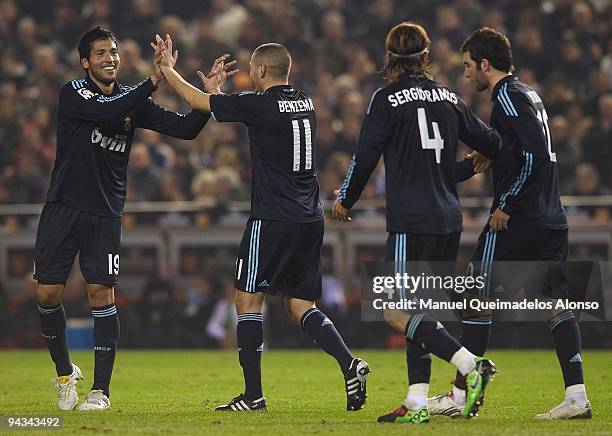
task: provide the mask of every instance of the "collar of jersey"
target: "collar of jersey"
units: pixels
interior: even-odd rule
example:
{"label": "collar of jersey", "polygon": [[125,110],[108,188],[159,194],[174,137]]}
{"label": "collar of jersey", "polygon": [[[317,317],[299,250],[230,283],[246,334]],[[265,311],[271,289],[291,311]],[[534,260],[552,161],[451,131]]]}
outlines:
{"label": "collar of jersey", "polygon": [[90,79],[89,75],[86,72],[84,78],[89,89],[101,95],[114,95],[120,92],[120,86],[118,82],[116,81],[114,82],[113,91],[109,94],[104,94],[94,81]]}
{"label": "collar of jersey", "polygon": [[405,79],[412,80],[420,80],[427,79],[427,77],[426,76],[422,74],[417,74],[403,73],[399,75],[398,80],[407,80]]}
{"label": "collar of jersey", "polygon": [[282,88],[280,89],[285,88],[291,89],[294,87],[290,84],[283,84],[281,85],[276,85],[269,88],[264,91],[264,94],[267,93],[272,90]]}
{"label": "collar of jersey", "polygon": [[491,101],[494,101],[497,97],[498,92],[499,94],[499,90],[504,83],[515,82],[519,81],[518,80],[518,76],[517,76],[513,74],[506,76],[499,81],[498,82],[495,86],[492,93],[491,97]]}

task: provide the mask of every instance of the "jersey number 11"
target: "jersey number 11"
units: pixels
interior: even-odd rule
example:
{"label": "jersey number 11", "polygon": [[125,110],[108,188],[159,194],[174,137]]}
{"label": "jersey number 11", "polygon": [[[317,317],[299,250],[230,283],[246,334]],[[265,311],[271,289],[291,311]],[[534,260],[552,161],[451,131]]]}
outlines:
{"label": "jersey number 11", "polygon": [[296,119],[292,120],[293,136],[293,171],[300,171],[301,155],[301,144],[300,121],[302,121],[304,130],[305,148],[305,157],[304,170],[312,170],[312,134],[310,122],[307,118],[299,120]]}

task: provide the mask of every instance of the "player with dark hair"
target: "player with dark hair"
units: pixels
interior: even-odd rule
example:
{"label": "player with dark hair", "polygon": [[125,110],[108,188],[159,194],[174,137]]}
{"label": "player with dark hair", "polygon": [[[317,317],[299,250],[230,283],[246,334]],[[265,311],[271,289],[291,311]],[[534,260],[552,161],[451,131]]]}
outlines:
{"label": "player with dark hair", "polygon": [[35,260],[34,277],[38,282],[37,298],[43,336],[56,367],[57,377],[53,381],[57,389],[59,409],[72,410],[78,405],[76,383],[83,378],[80,369],[70,361],[65,335],[66,317],[62,303],[62,294],[77,252],[83,275],[87,283],[88,300],[94,320],[94,344],[95,359],[93,387],[79,410],[101,410],[110,407],[109,388],[119,336],[119,323],[113,290],[118,278],[122,212],[126,195],[127,167],[135,129],[145,128],[182,139],[194,139],[209,119],[209,115],[194,111],[186,115],[171,112],[159,106],[149,97],[163,77],[158,67],[154,67],[151,77],[134,86],[121,85],[116,79],[120,64],[119,48],[113,32],[97,27],[81,35],[78,50],[85,77],[64,84],[59,94],[57,133],[57,153],[46,201],[39,222],[34,255]]}
{"label": "player with dark hair", "polygon": [[[491,126],[499,132],[502,138],[502,148],[493,165],[494,199],[489,220],[479,238],[477,247],[471,261],[480,264],[481,274],[487,271],[491,282],[484,295],[487,299],[489,290],[495,288],[501,277],[495,278],[495,261],[541,261],[550,263],[552,268],[566,260],[568,252],[568,229],[566,217],[560,200],[557,161],[547,121],[548,116],[540,97],[533,88],[523,83],[514,75],[511,46],[506,36],[493,29],[485,27],[475,31],[466,39],[461,48],[466,75],[478,91],[488,90],[492,101]],[[536,420],[592,418],[591,406],[586,395],[582,367],[580,328],[572,311],[564,310],[554,315],[549,321],[566,388],[566,400],[548,412],[537,415]],[[492,320],[491,313],[475,314],[465,312],[463,316],[461,342],[473,353],[483,356],[488,345]],[[430,411],[434,414],[457,415],[465,398],[465,390],[456,384],[452,392],[430,399]],[[567,298],[567,280],[563,274],[547,275],[542,289],[536,290],[551,299]],[[542,276],[541,265],[528,274],[523,286],[538,282],[535,277]]]}
{"label": "player with dark hair", "polygon": [[[265,410],[267,406],[261,388],[261,356],[263,349],[263,326],[262,307],[267,294],[283,294],[285,307],[291,318],[325,351],[336,359],[344,376],[348,411],[361,409],[366,399],[366,383],[369,370],[368,364],[352,355],[330,319],[317,308],[315,302],[321,298],[322,286],[321,257],[324,229],[323,211],[319,199],[319,188],[316,176],[316,120],[314,103],[307,93],[290,85],[288,81],[291,59],[288,49],[280,44],[270,43],[255,48],[250,61],[250,76],[257,91],[225,96],[217,88],[213,95],[204,93],[185,82],[172,68],[169,50],[164,49],[162,69],[170,84],[193,108],[209,112],[220,122],[242,122],[248,127],[252,160],[252,209],[240,247],[236,265],[236,294],[235,303],[238,316],[237,334],[239,357],[245,380],[245,392],[215,409],[221,411]],[[204,83],[207,77],[198,72]]]}
{"label": "player with dark hair", "polygon": [[[419,261],[452,262],[456,260],[462,226],[462,214],[456,190],[458,171],[456,164],[457,145],[460,140],[490,157],[496,157],[500,146],[499,135],[476,117],[455,93],[434,81],[428,71],[430,40],[424,28],[418,24],[405,22],[392,28],[385,39],[386,59],[384,72],[388,85],[375,91],[368,106],[357,148],[333,209],[333,216],[342,221],[348,221],[350,208],[354,205],[382,155],[385,165],[388,235],[385,260],[394,261],[401,274],[406,262]],[[487,383],[496,370],[493,364],[472,354],[450,335],[442,325],[426,313],[411,314],[402,312],[393,314],[395,319],[387,319],[390,325],[407,337],[408,396],[399,408],[379,418],[379,422],[412,423],[428,423],[427,397],[431,370],[431,353],[451,363],[469,380],[470,398],[463,411],[465,416],[474,415]]]}

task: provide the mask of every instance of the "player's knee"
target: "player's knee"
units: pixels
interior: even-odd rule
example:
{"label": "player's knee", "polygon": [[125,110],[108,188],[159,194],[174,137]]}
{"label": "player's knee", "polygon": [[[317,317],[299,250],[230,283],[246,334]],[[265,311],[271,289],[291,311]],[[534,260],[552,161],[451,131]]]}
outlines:
{"label": "player's knee", "polygon": [[408,322],[406,319],[385,318],[386,322],[397,332],[401,334],[405,334]]}
{"label": "player's knee", "polygon": [[307,311],[316,307],[315,303],[310,301],[302,300],[294,298],[285,297],[284,300],[285,308],[291,319],[298,326],[303,316]]}
{"label": "player's knee", "polygon": [[100,284],[88,284],[87,287],[88,296],[90,307],[99,307],[109,305],[114,303],[114,287],[108,285]]}
{"label": "player's knee", "polygon": [[299,314],[298,311],[292,310],[287,309],[287,313],[288,313],[291,320],[294,324],[299,325],[301,319],[303,314]]}
{"label": "player's knee", "polygon": [[62,291],[64,287],[63,285],[49,285],[39,284],[37,288],[37,299],[38,303],[44,306],[55,306],[60,304]]}
{"label": "player's knee", "polygon": [[238,290],[237,289],[234,302],[238,314],[247,313],[260,313],[262,309],[263,304],[265,295],[260,293],[251,293]]}
{"label": "player's knee", "polygon": [[480,296],[469,292],[465,292],[458,297],[457,302],[461,298],[463,298],[463,303],[464,309],[459,310],[462,320],[473,318],[490,318],[493,314],[492,309],[488,308],[485,303],[487,302],[486,298]]}

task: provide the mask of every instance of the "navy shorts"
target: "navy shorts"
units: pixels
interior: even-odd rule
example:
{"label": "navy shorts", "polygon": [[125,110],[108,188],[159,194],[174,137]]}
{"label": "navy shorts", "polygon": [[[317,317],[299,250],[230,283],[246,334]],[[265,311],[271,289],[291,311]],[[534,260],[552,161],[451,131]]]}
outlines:
{"label": "navy shorts", "polygon": [[481,233],[469,267],[474,274],[485,277],[485,288],[480,291],[481,296],[492,296],[496,289],[514,293],[522,289],[530,297],[541,295],[553,298],[568,298],[568,287],[565,262],[568,255],[568,229],[557,230],[528,227],[512,226],[505,231],[495,232],[487,225]]}
{"label": "navy shorts", "polygon": [[320,300],[322,293],[321,253],[324,231],[324,220],[308,223],[293,223],[249,218],[240,246],[236,265],[235,288],[247,292],[264,292],[270,294],[280,293],[286,296],[311,301]]}
{"label": "navy shorts", "polygon": [[87,283],[103,284],[112,286],[118,281],[119,267],[119,253],[121,238],[121,217],[106,217],[95,215],[53,202],[45,203],[39,222],[34,253],[34,277],[40,284],[65,284],[78,252],[81,271]]}
{"label": "navy shorts", "polygon": [[[385,261],[394,261],[393,274],[418,276],[423,273],[428,275],[445,276],[453,273],[461,235],[459,231],[445,235],[405,233],[389,233],[385,251]],[[396,290],[399,299],[404,299],[410,297],[409,291],[400,286]],[[412,298],[427,298],[431,295],[426,290],[420,289],[417,294],[412,295]]]}
{"label": "navy shorts", "polygon": [[457,257],[461,233],[455,232],[447,235],[427,234],[401,233],[389,233],[386,246],[385,255],[385,260],[390,261],[418,261],[455,262]]}

